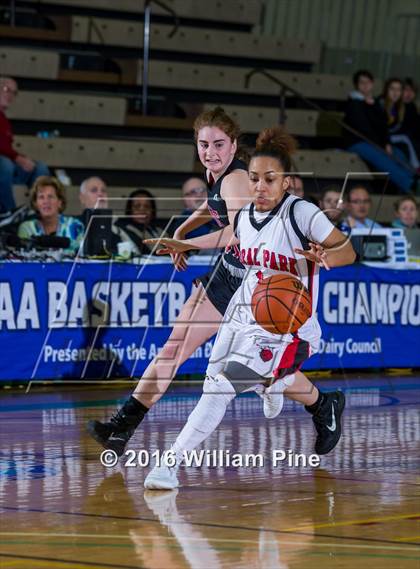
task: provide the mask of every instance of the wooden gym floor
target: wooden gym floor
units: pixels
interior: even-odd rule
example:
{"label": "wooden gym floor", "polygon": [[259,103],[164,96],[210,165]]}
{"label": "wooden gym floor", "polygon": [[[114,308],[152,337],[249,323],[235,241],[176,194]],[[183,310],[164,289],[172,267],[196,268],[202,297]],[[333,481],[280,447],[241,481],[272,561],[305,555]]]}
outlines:
{"label": "wooden gym floor", "polygon": [[[87,419],[108,417],[130,389],[79,388],[35,389],[27,393],[2,391],[0,485],[1,507],[1,568],[33,569],[126,568],[177,569],[260,568],[265,569],[328,568],[419,568],[419,480],[416,474],[419,462],[420,421],[419,416],[420,376],[386,377],[373,376],[316,382],[331,390],[336,384],[345,390],[347,398],[343,438],[334,452],[323,458],[318,468],[272,464],[272,450],[289,450],[310,455],[315,434],[309,417],[300,407],[288,401],[279,418],[269,421],[263,417],[260,399],[253,394],[238,398],[215,434],[205,444],[206,449],[230,449],[232,453],[261,453],[265,458],[262,468],[209,467],[180,469],[180,489],[170,492],[144,491],[142,483],[149,469],[125,464],[108,469],[99,463],[100,448],[84,433]],[[151,411],[129,446],[135,451],[168,448],[200,395],[198,386],[193,390],[173,391]]]}

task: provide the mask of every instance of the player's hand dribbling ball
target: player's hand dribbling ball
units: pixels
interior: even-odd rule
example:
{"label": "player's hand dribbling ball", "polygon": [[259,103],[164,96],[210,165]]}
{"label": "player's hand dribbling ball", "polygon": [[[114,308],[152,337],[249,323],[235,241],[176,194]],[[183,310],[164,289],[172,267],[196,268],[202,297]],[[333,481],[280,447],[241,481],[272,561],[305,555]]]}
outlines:
{"label": "player's hand dribbling ball", "polygon": [[254,290],[251,303],[252,312],[257,323],[263,328],[269,332],[276,334],[294,333],[302,326],[311,315],[312,311],[312,304],[310,295],[308,291],[301,281],[291,275],[283,274],[279,274],[267,278],[260,281]]}

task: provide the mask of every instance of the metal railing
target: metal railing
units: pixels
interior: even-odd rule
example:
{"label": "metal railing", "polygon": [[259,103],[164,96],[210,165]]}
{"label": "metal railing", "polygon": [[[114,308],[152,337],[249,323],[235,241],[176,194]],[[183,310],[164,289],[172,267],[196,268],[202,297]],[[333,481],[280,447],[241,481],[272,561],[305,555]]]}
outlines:
{"label": "metal railing", "polygon": [[169,38],[173,37],[179,28],[179,19],[175,11],[160,0],[145,0],[143,36],[143,62],[142,85],[142,114],[147,116],[148,104],[148,85],[149,69],[150,47],[151,8],[153,2],[172,15],[174,20],[174,26],[168,35]]}

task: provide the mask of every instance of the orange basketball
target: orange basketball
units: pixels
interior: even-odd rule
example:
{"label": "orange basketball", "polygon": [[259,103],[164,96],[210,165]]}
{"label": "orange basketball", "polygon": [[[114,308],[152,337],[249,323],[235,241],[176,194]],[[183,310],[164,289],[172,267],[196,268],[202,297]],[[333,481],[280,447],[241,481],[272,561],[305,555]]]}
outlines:
{"label": "orange basketball", "polygon": [[308,291],[301,281],[291,275],[283,274],[279,274],[266,278],[259,282],[255,289],[252,297],[251,306],[254,317],[258,324],[267,331],[276,334],[294,333],[302,326],[311,315],[312,309],[312,304],[310,295]]}

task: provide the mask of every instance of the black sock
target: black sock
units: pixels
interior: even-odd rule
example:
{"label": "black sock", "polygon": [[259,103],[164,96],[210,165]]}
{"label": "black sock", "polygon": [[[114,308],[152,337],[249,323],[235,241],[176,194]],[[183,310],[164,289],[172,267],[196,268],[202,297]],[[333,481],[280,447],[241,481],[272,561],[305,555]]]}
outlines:
{"label": "black sock", "polygon": [[318,412],[322,405],[324,401],[324,394],[320,391],[316,402],[311,405],[307,406],[305,406],[306,412],[307,410],[310,414],[314,415]]}
{"label": "black sock", "polygon": [[138,425],[142,421],[145,415],[148,411],[150,410],[134,397],[130,395],[130,397],[123,405],[121,410],[127,415],[133,418],[135,417]]}

